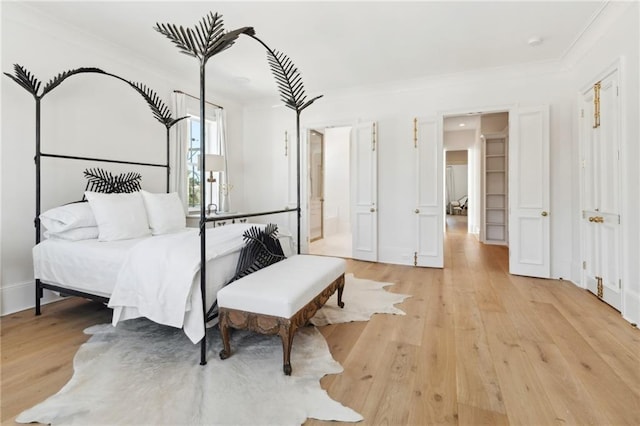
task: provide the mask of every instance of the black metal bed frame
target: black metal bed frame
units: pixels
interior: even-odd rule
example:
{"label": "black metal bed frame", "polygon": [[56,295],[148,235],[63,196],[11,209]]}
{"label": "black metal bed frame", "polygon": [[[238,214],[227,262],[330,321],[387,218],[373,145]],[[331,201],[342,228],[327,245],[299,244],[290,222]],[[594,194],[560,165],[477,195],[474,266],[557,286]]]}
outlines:
{"label": "black metal bed frame", "polygon": [[[97,68],[80,68],[60,73],[46,84],[40,92],[41,83],[37,78],[22,66],[14,64],[14,75],[4,73],[31,94],[35,100],[35,151],[36,203],[34,224],[36,245],[41,242],[41,226],[39,217],[41,212],[41,157],[135,165],[147,167],[166,167],[166,191],[169,192],[170,158],[170,128],[186,117],[173,118],[169,109],[153,90],[142,84],[130,81]],[[152,111],[154,118],[166,127],[166,164],[160,164],[78,156],[45,153],[41,151],[41,99],[70,76],[82,73],[92,73],[103,74],[125,82],[143,97]],[[225,215],[224,220],[297,212],[297,253],[300,254],[301,192],[301,179],[300,172],[301,164],[300,115],[302,111],[323,95],[318,96],[307,101],[300,73],[293,63],[284,53],[273,50],[256,36],[252,27],[245,27],[228,32],[224,31],[222,16],[216,13],[209,12],[194,29],[179,27],[172,24],[156,24],[154,29],[171,40],[180,51],[199,60],[200,82],[200,122],[204,123],[206,98],[205,87],[206,82],[205,67],[208,59],[232,46],[238,37],[243,34],[259,42],[267,51],[267,58],[282,100],[286,106],[296,112],[297,158],[296,166],[297,178],[297,208],[292,208],[247,214]],[[219,221],[224,219],[206,216],[205,203],[201,203],[199,228],[201,261],[201,277],[200,288],[202,295],[204,320],[205,324],[218,314],[210,316],[206,304],[206,223]],[[63,295],[77,296],[107,304],[109,298],[43,282],[36,278],[35,283],[35,315],[41,315],[41,300],[44,288]],[[200,365],[206,365],[207,340],[205,331],[201,344]],[[200,125],[200,140],[205,142],[205,125]],[[201,142],[200,153],[201,158],[205,158],[206,150],[205,144]],[[201,200],[205,200],[205,185],[201,185]],[[200,165],[201,176],[205,176],[204,161]]]}

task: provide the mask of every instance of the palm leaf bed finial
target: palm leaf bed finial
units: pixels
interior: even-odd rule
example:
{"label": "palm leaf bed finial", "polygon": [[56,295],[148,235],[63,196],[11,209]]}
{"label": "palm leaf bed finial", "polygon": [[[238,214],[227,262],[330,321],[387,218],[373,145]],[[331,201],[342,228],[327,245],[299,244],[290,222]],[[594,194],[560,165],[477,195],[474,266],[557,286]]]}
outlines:
{"label": "palm leaf bed finial", "polygon": [[164,35],[171,40],[182,53],[199,59],[203,65],[209,58],[227,49],[233,45],[238,37],[242,34],[252,35],[256,33],[252,27],[244,27],[228,32],[224,32],[224,23],[221,14],[210,12],[193,28],[186,28],[172,24],[162,24],[156,23],[155,30]]}
{"label": "palm leaf bed finial", "polygon": [[42,83],[30,72],[25,68],[18,64],[14,64],[14,75],[7,73],[3,73],[30,93],[37,99],[40,99],[59,85],[70,76],[82,73],[95,73],[108,74],[98,68],[92,67],[83,67],[66,71],[60,73],[50,80],[44,87],[41,93],[38,93]]}
{"label": "palm leaf bed finial", "polygon": [[38,92],[42,83],[30,72],[25,68],[18,64],[14,64],[14,70],[15,76],[5,72],[4,74],[13,80],[22,87],[30,93],[36,98],[39,98]]}
{"label": "palm leaf bed finial", "polygon": [[250,36],[264,46],[267,51],[267,59],[279,91],[281,99],[288,108],[295,110],[298,114],[318,99],[322,97],[322,95],[317,96],[307,101],[304,86],[300,72],[293,62],[287,55],[282,52],[272,49],[256,36]]}
{"label": "palm leaf bed finial", "polygon": [[313,98],[307,101],[303,83],[300,73],[289,57],[282,52],[268,50],[267,53],[269,65],[275,78],[280,93],[281,99],[287,107],[300,112],[322,96],[322,95]]}
{"label": "palm leaf bed finial", "polygon": [[144,98],[151,110],[155,118],[169,129],[175,124],[181,120],[187,118],[186,116],[175,119],[173,119],[170,110],[157,94],[157,93],[143,84],[138,82],[125,81]]}

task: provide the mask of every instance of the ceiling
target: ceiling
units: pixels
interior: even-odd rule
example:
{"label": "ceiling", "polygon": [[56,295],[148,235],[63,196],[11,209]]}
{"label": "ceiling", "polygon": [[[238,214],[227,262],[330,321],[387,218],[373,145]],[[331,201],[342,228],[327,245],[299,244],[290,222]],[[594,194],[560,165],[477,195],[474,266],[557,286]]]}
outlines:
{"label": "ceiling", "polygon": [[[157,22],[192,27],[210,11],[222,13],[227,31],[244,26],[253,26],[258,36],[272,48],[286,53],[300,69],[309,96],[347,88],[376,87],[389,83],[446,74],[527,64],[560,61],[607,3],[600,1],[551,1],[391,2],[312,2],[308,1],[288,2],[165,2],[95,2],[49,2],[30,2],[24,7],[31,7],[68,26],[76,27],[89,36],[98,37],[129,51],[141,60],[176,77],[198,79],[196,60],[179,53],[170,41],[152,29]],[[243,102],[275,96],[276,88],[268,67],[264,50],[259,44],[243,36],[234,47],[212,58],[207,65],[207,86],[226,97],[231,97]],[[533,36],[542,38],[542,44],[532,47],[527,43]]]}

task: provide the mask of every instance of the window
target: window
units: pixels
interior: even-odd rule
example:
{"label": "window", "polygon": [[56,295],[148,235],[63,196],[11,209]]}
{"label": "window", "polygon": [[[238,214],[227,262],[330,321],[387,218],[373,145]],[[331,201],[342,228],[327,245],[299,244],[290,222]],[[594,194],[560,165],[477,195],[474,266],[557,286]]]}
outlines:
{"label": "window", "polygon": [[[217,182],[208,182],[210,179],[210,172],[202,179],[198,160],[200,153],[201,142],[200,141],[200,118],[193,116],[189,116],[188,120],[189,136],[189,147],[187,155],[188,203],[189,211],[199,211],[201,191],[200,185],[203,181],[206,186],[207,184],[205,206],[212,203],[219,206],[219,186],[220,172],[213,172],[213,177]],[[217,126],[215,121],[206,119],[205,120],[206,153],[211,154],[220,154],[220,145],[217,136]]]}

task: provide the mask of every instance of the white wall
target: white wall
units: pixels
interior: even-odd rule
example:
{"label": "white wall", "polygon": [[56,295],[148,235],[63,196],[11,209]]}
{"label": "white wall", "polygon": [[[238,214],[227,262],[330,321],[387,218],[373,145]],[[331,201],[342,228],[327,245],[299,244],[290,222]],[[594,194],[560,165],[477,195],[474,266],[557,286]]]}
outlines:
{"label": "white wall", "polygon": [[350,233],[350,193],[349,189],[350,175],[350,127],[325,128],[324,138],[325,148],[325,181],[324,226],[325,236],[341,233]]}
{"label": "white wall", "polygon": [[[451,167],[452,171],[451,177],[453,181],[453,187],[454,191],[451,195],[451,200],[458,200],[464,196],[468,196],[468,165],[450,165],[446,167]],[[449,174],[447,174],[447,178],[449,178]]]}
{"label": "white wall", "polygon": [[[611,15],[612,24],[608,29],[594,33],[595,44],[588,49],[583,46],[577,46],[575,55],[570,56],[568,87],[572,90],[574,101],[571,112],[574,117],[578,117],[577,106],[578,94],[588,85],[594,84],[597,76],[615,62],[622,58],[622,79],[620,88],[624,113],[622,126],[621,163],[621,181],[622,209],[621,213],[623,304],[622,310],[623,316],[631,322],[640,323],[640,171],[640,123],[640,41],[640,5],[636,2],[616,2]],[[579,164],[574,160],[563,174],[572,180],[573,184],[571,211],[573,228],[572,243],[573,260],[572,269],[572,280],[576,283],[580,281],[581,266],[579,230],[580,207],[579,188]],[[577,120],[572,120],[574,136],[572,150],[578,152],[578,139]]]}
{"label": "white wall", "polygon": [[[352,122],[374,120],[378,122],[379,261],[406,264],[410,263],[409,255],[415,251],[411,224],[414,220],[415,198],[415,151],[413,146],[412,121],[415,116],[433,116],[443,112],[466,110],[480,110],[498,106],[551,104],[552,173],[561,174],[562,165],[571,163],[571,118],[570,113],[574,95],[566,87],[566,78],[561,74],[538,69],[537,75],[531,67],[525,70],[470,74],[422,82],[402,90],[373,90],[363,93],[327,94],[302,114],[303,127],[308,123]],[[295,118],[295,114],[273,108],[256,106],[245,109],[245,150],[247,164],[252,164],[256,176],[278,168],[277,162],[262,164],[262,160],[271,156],[274,150],[280,151],[276,145],[250,143],[261,133],[277,133],[292,125]],[[557,211],[552,232],[553,276],[570,277],[570,260],[557,255],[571,250],[571,213],[570,198],[572,183],[569,179],[553,181],[551,191],[552,201]],[[263,180],[246,175],[247,190],[246,199],[257,200],[267,198],[266,194],[287,193],[284,187],[271,187]],[[286,182],[285,176],[275,181]]]}
{"label": "white wall", "polygon": [[[628,234],[625,238],[625,279],[629,305],[624,317],[636,319],[640,300],[635,296],[640,293],[639,254],[638,196],[639,178],[637,164],[639,158],[638,135],[638,4],[625,3],[612,6],[627,10],[606,22],[608,28],[592,50],[586,49],[571,71],[552,64],[455,75],[396,84],[363,91],[356,90],[330,93],[302,114],[302,123],[354,122],[371,120],[378,121],[379,170],[378,182],[379,206],[379,260],[383,262],[407,264],[407,254],[415,250],[411,224],[415,200],[415,164],[411,120],[416,116],[452,115],[452,112],[478,110],[507,110],[512,106],[549,105],[550,109],[551,247],[551,276],[578,281],[580,263],[578,225],[578,162],[576,115],[577,89],[621,54],[626,57],[625,99],[627,120],[624,127],[627,138],[623,179],[627,184],[624,195]],[[244,110],[247,123],[257,121],[261,130],[277,132],[293,126],[294,115],[266,107],[254,106]],[[268,157],[274,148],[268,144],[250,145],[258,132],[245,124],[246,149],[254,159]],[[284,187],[269,188],[266,183],[247,176],[247,198],[265,198],[264,194],[286,192]],[[273,168],[276,164],[259,165],[247,157],[248,164],[255,164],[256,170]],[[480,159],[472,154],[470,161],[477,166]],[[284,176],[278,182],[287,182]],[[583,39],[591,40],[587,33]]]}
{"label": "white wall", "polygon": [[[119,80],[96,74],[71,76],[42,99],[42,152],[155,163],[165,163],[165,127],[154,119],[143,98]],[[35,208],[35,169],[33,160],[35,153],[34,100],[31,95],[6,76],[1,76],[2,114],[1,179],[2,183],[1,252],[1,296],[0,313],[5,314],[33,306],[33,272],[31,252],[35,240],[33,223]],[[130,55],[126,49],[119,48],[42,16],[20,2],[2,2],[2,71],[13,74],[13,63],[22,64],[44,84],[60,72],[81,67],[98,67],[127,79],[142,82],[157,92],[167,105],[171,106],[171,93],[175,88],[190,93],[197,93],[198,82],[173,81],[150,64]],[[42,211],[53,206],[82,198],[86,182],[81,172],[88,167],[102,167],[115,173],[123,171],[139,171],[143,176],[142,187],[151,191],[165,191],[165,169],[45,158],[42,162]],[[242,111],[236,103],[224,102],[228,117],[228,133],[233,151],[230,156],[232,170],[241,163],[242,141]],[[235,185],[242,190],[241,174]],[[176,60],[181,57],[176,49]]]}

